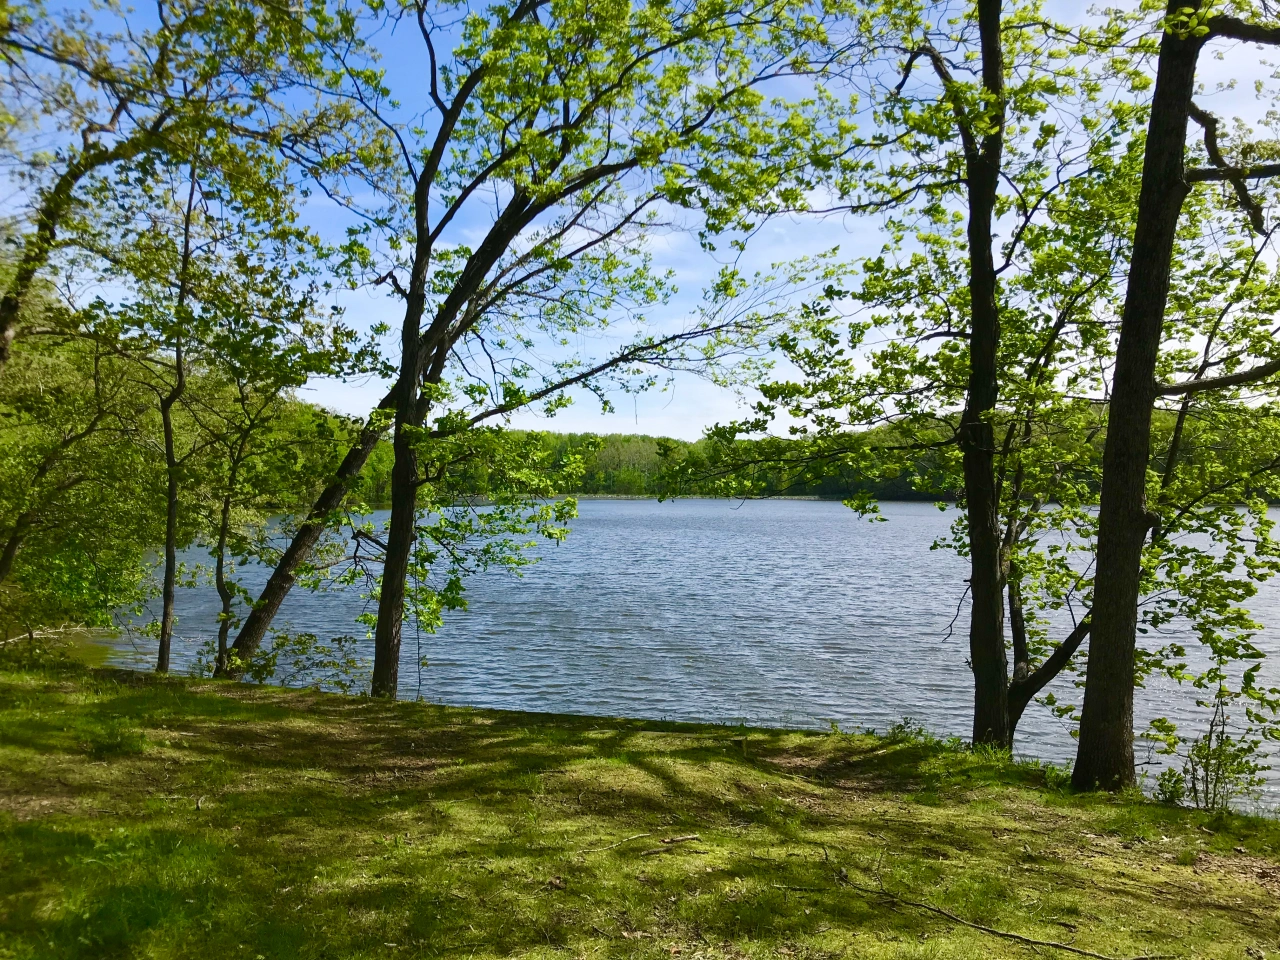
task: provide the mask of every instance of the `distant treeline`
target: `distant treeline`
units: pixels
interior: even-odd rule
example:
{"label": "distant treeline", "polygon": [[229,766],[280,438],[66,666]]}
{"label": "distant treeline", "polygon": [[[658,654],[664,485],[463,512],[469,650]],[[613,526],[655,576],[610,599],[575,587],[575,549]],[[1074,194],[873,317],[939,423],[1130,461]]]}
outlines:
{"label": "distant treeline", "polygon": [[[673,461],[696,464],[708,462],[711,449],[708,440],[686,441],[635,434],[543,433],[543,447],[552,462],[563,462],[576,455],[583,459],[581,480],[564,484],[564,494],[642,497],[724,495],[713,470],[699,480],[697,468],[677,486],[670,475]],[[877,499],[927,501],[955,499],[952,495],[922,492],[915,488],[911,474],[890,480],[872,481],[836,471],[816,481],[798,481],[779,470],[771,471],[766,468],[757,473],[761,495],[845,499],[865,493]],[[393,454],[390,442],[384,440],[370,458],[353,493],[369,505],[388,502]]]}

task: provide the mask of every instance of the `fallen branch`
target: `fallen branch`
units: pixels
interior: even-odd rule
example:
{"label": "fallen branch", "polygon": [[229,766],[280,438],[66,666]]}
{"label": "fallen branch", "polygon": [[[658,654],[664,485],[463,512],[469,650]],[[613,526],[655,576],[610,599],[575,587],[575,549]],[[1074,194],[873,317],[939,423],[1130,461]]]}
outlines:
{"label": "fallen branch", "polygon": [[[684,835],[675,837],[661,839],[659,842],[665,846],[663,846],[642,851],[640,856],[648,856],[672,852],[674,851],[677,845],[693,841],[701,841],[700,835]],[[690,851],[697,853],[704,853],[707,851]]]}
{"label": "fallen branch", "polygon": [[1092,951],[1055,941],[1041,940],[994,928],[967,920],[938,906],[926,902],[912,900],[891,892],[882,885],[878,889],[862,886],[849,879],[846,872],[842,869],[838,878],[842,883],[865,894],[884,897],[895,902],[940,915],[956,923],[988,934],[1034,947],[1047,947],[1098,960],[1173,960],[1172,955],[1144,955],[1128,958],[1120,958]]}
{"label": "fallen branch", "polygon": [[653,834],[647,833],[634,835],[607,846],[593,848],[589,848],[579,851],[579,853],[601,852],[616,848],[634,840],[651,836]]}
{"label": "fallen branch", "polygon": [[361,776],[345,779],[318,777],[305,774],[298,774],[303,779],[310,780],[316,782],[331,784],[351,784],[361,779]]}

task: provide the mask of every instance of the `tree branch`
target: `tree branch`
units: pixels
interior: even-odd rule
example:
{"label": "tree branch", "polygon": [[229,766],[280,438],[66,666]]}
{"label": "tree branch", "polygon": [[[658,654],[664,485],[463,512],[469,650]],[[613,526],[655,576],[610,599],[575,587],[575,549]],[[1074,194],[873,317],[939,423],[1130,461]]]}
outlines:
{"label": "tree branch", "polygon": [[[1203,128],[1205,148],[1211,163],[1217,168],[1227,171],[1233,170],[1221,153],[1218,142],[1219,119],[1192,102],[1189,109],[1190,117]],[[1228,174],[1226,178],[1231,184],[1241,205],[1255,230],[1260,234],[1266,233],[1266,229],[1261,204],[1250,195],[1245,177],[1237,171]]]}
{"label": "tree branch", "polygon": [[1156,384],[1156,396],[1178,396],[1249,384],[1268,378],[1280,371],[1280,359],[1276,359],[1233,374],[1220,377],[1194,380],[1172,384]]}

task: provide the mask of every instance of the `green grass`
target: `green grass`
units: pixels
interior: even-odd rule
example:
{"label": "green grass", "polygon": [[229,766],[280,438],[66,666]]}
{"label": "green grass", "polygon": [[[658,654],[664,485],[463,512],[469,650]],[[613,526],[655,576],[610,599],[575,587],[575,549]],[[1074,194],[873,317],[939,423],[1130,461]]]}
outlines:
{"label": "green grass", "polygon": [[0,662],[0,957],[346,958],[351,957],[922,958],[1069,957],[1059,949],[1021,945],[875,893],[881,888],[993,928],[1115,956],[1260,957],[1280,952],[1280,823],[1242,817],[1215,818],[1130,798],[1071,796],[1056,773],[907,736],[895,739],[481,711],[130,674],[66,662],[25,666]]}

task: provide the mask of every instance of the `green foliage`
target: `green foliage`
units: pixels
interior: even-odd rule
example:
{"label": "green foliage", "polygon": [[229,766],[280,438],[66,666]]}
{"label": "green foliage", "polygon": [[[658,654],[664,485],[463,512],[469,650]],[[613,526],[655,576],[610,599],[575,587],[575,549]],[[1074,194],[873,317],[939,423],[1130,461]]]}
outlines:
{"label": "green foliage", "polygon": [[[1260,751],[1265,739],[1275,739],[1274,716],[1266,716],[1244,703],[1245,720],[1242,726],[1235,715],[1247,694],[1231,690],[1220,676],[1212,699],[1196,701],[1199,706],[1209,711],[1209,723],[1204,732],[1196,737],[1182,734],[1166,720],[1156,721],[1148,737],[1160,743],[1159,753],[1183,762],[1180,766],[1161,771],[1154,794],[1162,802],[1176,804],[1188,801],[1197,809],[1213,812],[1227,812],[1244,801],[1257,801],[1270,768]],[[1246,680],[1246,691],[1252,683]]]}
{"label": "green foliage", "polygon": [[[294,633],[273,630],[270,644],[256,651],[249,662],[239,661],[232,652],[227,661],[250,680],[256,683],[276,682],[279,686],[334,691],[346,694],[367,688],[370,669],[369,660],[358,653],[359,640],[351,636],[329,637],[322,639],[311,633]],[[212,638],[204,643],[196,658],[193,672],[197,676],[211,676],[218,662],[219,651],[216,640]]]}
{"label": "green foliage", "polygon": [[122,364],[96,346],[71,339],[45,338],[22,344],[0,379],[0,636],[8,636],[51,623],[109,624],[117,608],[133,608],[144,598],[148,556],[161,530],[156,509],[159,477],[154,459],[138,437],[139,416],[145,419],[145,400],[132,390]]}
{"label": "green foliage", "polygon": [[[580,482],[583,458],[571,450],[554,451],[545,435],[482,427],[419,437],[418,455],[423,477],[418,493],[417,535],[410,559],[406,607],[417,629],[433,631],[441,625],[445,611],[466,609],[465,579],[490,568],[516,573],[535,560],[528,550],[541,541],[561,542],[569,533],[567,524],[576,514],[576,501],[560,495]],[[378,597],[385,544],[372,519],[351,515],[347,540],[332,544],[320,565],[312,564],[311,585],[322,586],[321,566],[335,572],[338,583],[366,583],[370,600]],[[357,618],[372,630],[376,623],[376,613],[371,609]]]}

